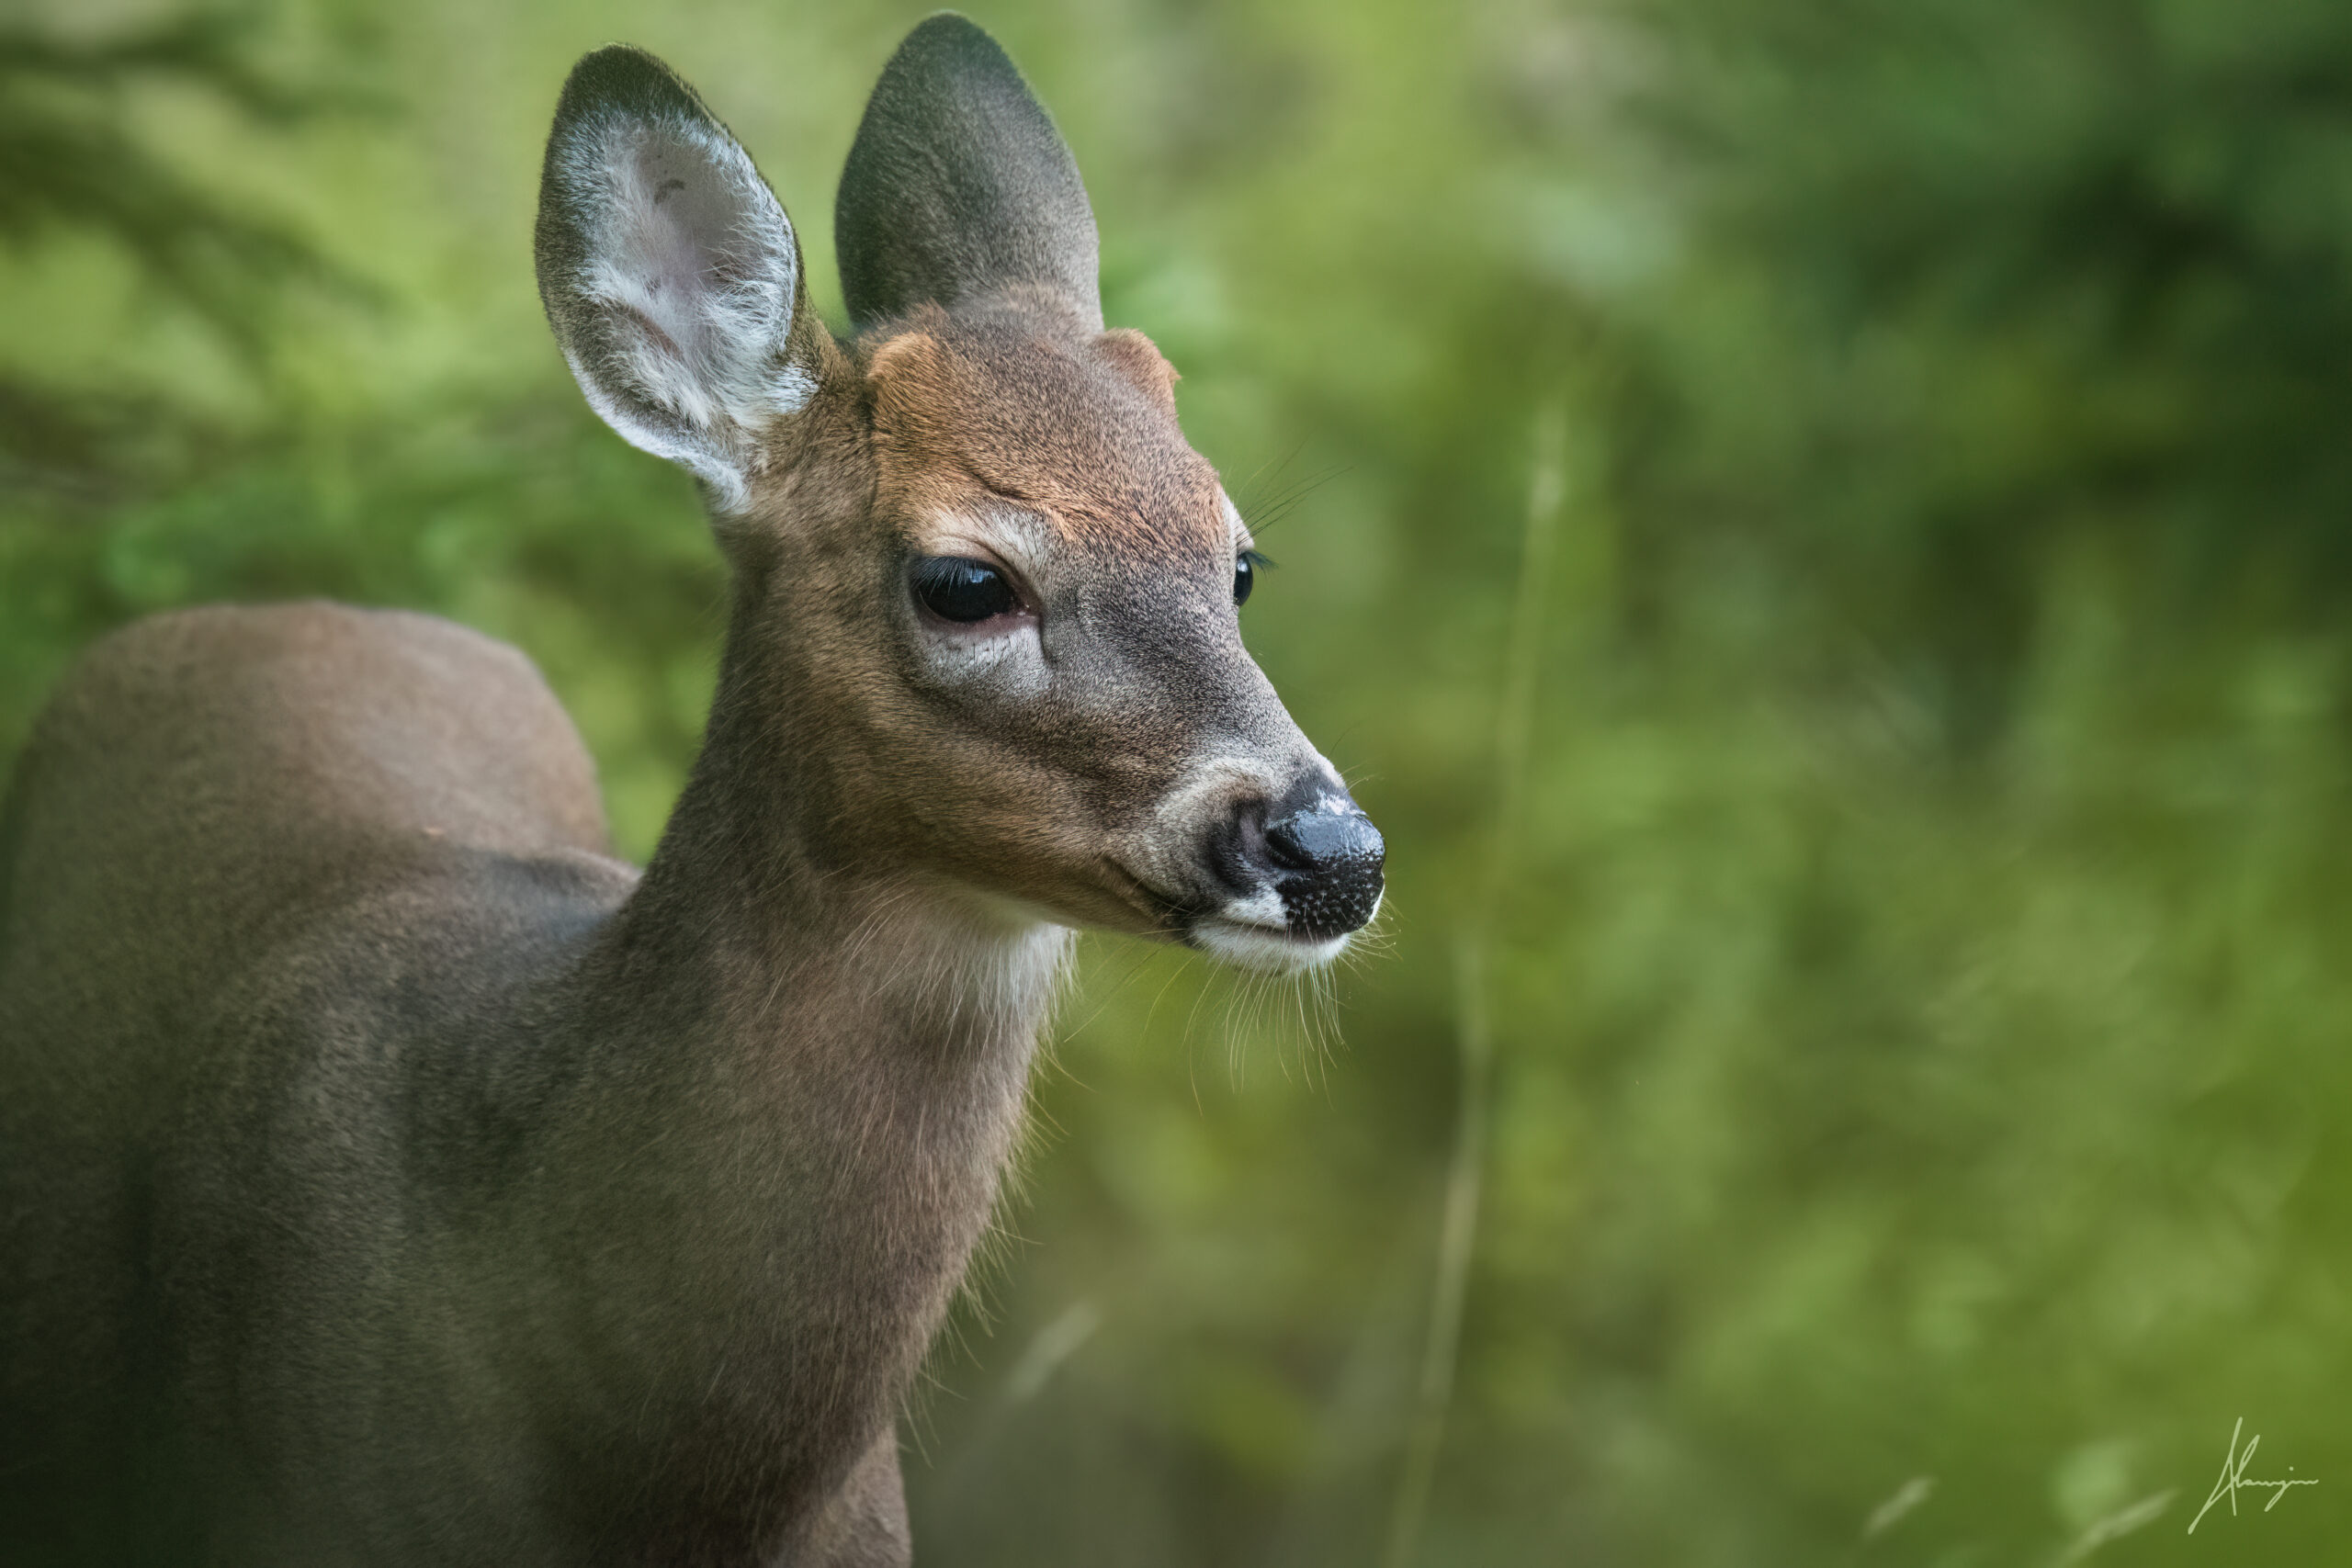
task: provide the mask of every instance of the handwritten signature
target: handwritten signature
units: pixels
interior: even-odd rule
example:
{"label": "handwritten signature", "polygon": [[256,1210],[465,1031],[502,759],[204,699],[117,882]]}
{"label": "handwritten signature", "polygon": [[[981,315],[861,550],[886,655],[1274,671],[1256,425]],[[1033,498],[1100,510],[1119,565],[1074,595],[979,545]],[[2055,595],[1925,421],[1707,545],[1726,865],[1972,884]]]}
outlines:
{"label": "handwritten signature", "polygon": [[2241,1488],[2252,1490],[2268,1489],[2272,1494],[2263,1511],[2273,1509],[2290,1487],[2317,1485],[2316,1479],[2254,1480],[2245,1476],[2260,1442],[2259,1433],[2246,1443],[2242,1454],[2238,1448],[2238,1438],[2245,1421],[2241,1416],[2233,1428],[2231,1445],[2218,1481],[2205,1503],[2188,1527],[2188,1533],[2193,1535],[2198,1524],[2217,1503],[2227,1495],[2233,1517],[2237,1510],[2236,1494]]}

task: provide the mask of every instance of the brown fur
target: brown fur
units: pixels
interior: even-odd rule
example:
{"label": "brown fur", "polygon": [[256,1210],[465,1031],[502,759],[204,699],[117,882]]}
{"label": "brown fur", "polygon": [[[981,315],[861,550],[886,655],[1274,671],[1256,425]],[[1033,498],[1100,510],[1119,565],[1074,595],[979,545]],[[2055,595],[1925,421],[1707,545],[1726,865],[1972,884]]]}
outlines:
{"label": "brown fur", "polygon": [[954,321],[935,307],[925,308],[873,347],[867,364],[879,478],[878,506],[909,519],[950,513],[989,495],[1035,508],[1068,542],[1115,550],[1137,570],[1214,565],[1221,579],[1228,573],[1234,546],[1219,505],[1217,475],[1185,442],[1176,424],[1171,370],[1143,333],[1127,330],[1088,336],[1058,331],[1054,317],[1007,306],[974,320]]}

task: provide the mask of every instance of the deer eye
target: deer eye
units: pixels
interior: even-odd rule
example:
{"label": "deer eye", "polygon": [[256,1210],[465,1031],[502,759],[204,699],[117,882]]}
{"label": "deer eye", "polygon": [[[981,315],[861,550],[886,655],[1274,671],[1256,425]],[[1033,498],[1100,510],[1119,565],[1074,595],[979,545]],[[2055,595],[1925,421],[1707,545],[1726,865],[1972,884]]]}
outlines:
{"label": "deer eye", "polygon": [[1246,549],[1239,554],[1236,561],[1234,583],[1234,595],[1237,605],[1246,603],[1252,592],[1258,570],[1274,565],[1270,558],[1254,549]]}
{"label": "deer eye", "polygon": [[984,561],[967,558],[939,557],[916,559],[910,573],[912,593],[922,606],[946,621],[960,624],[978,623],[1017,609],[1019,599],[1001,570]]}

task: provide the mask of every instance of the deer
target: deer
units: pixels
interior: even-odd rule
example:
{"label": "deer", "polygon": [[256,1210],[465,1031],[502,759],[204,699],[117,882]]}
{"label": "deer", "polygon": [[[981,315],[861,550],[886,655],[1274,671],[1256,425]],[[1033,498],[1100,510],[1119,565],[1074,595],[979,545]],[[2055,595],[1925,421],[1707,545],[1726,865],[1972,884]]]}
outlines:
{"label": "deer", "polygon": [[63,677],[18,758],[0,829],[0,1553],[15,1563],[902,1565],[911,1558],[897,1429],[914,1379],[989,1224],[1021,1133],[1029,1072],[1082,928],[1187,946],[1239,967],[1294,974],[1333,960],[1382,902],[1384,840],[1245,649],[1237,612],[1259,564],[1245,520],[1177,423],[1173,369],[1141,332],[1104,327],[1093,213],[1070,150],[1005,52],[973,23],[944,12],[912,29],[875,86],[837,189],[837,246],[851,334],[839,339],[812,306],[795,228],[741,145],[678,73],[634,47],[588,53],[562,86],[542,168],[536,274],[555,341],[590,405],[618,434],[696,478],[731,584],[716,687],[699,754],[643,873],[613,856],[591,757],[557,699],[524,654],[446,619],[316,602],[189,608],[135,622],[95,644]]}

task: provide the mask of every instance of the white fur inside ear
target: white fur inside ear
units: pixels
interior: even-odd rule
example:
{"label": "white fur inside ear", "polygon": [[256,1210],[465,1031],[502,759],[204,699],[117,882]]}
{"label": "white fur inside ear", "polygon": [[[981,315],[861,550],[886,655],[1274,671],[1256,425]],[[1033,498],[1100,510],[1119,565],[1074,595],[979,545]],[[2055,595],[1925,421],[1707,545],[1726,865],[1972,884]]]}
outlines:
{"label": "white fur inside ear", "polygon": [[[722,511],[741,511],[759,437],[775,419],[799,412],[816,390],[811,371],[786,357],[798,284],[796,245],[790,222],[741,148],[716,127],[684,116],[640,117],[616,112],[586,118],[573,128],[557,161],[571,210],[580,220],[585,258],[571,286],[596,324],[590,342],[570,333],[562,346],[575,376],[597,412],[634,445],[682,464],[709,484]],[[671,417],[648,419],[646,404]]]}

